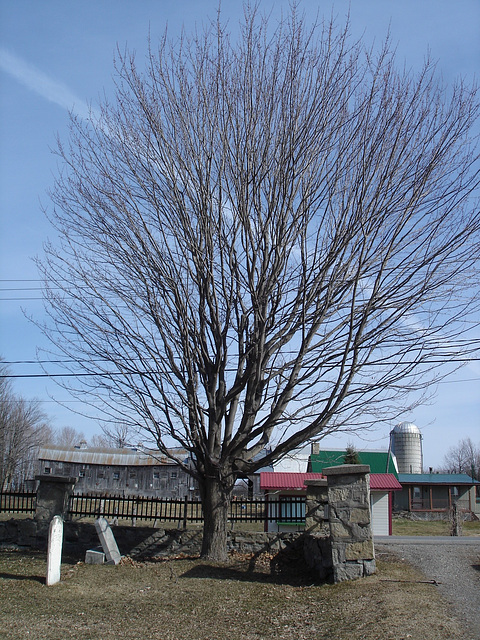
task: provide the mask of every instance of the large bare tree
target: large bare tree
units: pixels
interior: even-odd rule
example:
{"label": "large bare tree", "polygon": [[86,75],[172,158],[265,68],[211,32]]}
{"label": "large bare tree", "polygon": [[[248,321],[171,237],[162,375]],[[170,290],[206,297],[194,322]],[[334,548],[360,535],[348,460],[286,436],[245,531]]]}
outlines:
{"label": "large bare tree", "polygon": [[348,30],[331,23],[310,27],[294,12],[276,25],[247,9],[237,37],[231,36],[220,20],[192,36],[150,47],[144,71],[131,52],[119,53],[116,62],[116,96],[88,121],[72,118],[70,141],[58,145],[62,167],[52,194],[54,208],[49,213],[60,239],[48,245],[41,265],[46,281],[46,301],[51,320],[46,331],[79,377],[65,379],[112,417],[148,433],[166,455],[172,441],[190,451],[194,466],[185,468],[198,479],[205,513],[203,555],[220,559],[226,556],[226,512],[235,479],[271,462],[305,442],[343,428],[359,428],[393,418],[443,373],[439,364],[469,353],[461,334],[479,303],[472,286],[478,273],[480,217],[471,200],[478,183],[478,158],[471,134],[479,109],[475,89],[461,83],[442,89],[428,60],[420,73],[398,70],[388,42],[376,53],[351,40]]}

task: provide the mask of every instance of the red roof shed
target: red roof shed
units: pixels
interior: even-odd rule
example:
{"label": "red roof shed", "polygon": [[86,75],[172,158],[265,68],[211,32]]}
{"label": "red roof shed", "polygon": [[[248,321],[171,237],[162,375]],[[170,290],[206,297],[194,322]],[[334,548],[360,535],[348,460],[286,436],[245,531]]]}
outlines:
{"label": "red roof shed", "polygon": [[324,476],[320,473],[311,472],[307,473],[281,472],[261,472],[260,477],[260,486],[261,490],[306,490],[305,480],[322,479]]}

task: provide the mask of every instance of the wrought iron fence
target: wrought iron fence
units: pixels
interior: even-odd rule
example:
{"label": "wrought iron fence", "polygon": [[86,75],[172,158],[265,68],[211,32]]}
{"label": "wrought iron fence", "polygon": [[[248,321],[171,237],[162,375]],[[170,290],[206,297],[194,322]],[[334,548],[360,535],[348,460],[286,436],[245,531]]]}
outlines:
{"label": "wrought iron fence", "polygon": [[[203,522],[202,504],[199,500],[179,499],[171,499],[152,497],[88,494],[74,494],[69,498],[68,518],[95,518],[102,516],[110,519],[137,520],[182,523],[185,527],[187,522],[199,523]],[[305,496],[285,496],[280,500],[250,499],[233,499],[230,505],[228,519],[232,522],[252,522],[280,521],[284,523],[297,523],[305,520]],[[0,512],[11,513],[35,513],[36,491],[9,491],[0,493]]]}
{"label": "wrought iron fence", "polygon": [[113,519],[150,520],[164,522],[201,522],[203,518],[200,502],[183,499],[171,499],[135,496],[108,496],[89,494],[71,495],[69,502],[68,515],[73,518],[90,517],[97,517],[102,516]]}
{"label": "wrought iron fence", "polygon": [[0,512],[11,513],[21,513],[32,514],[35,512],[36,496],[36,491],[5,491],[0,493]]}
{"label": "wrought iron fence", "polygon": [[[109,518],[140,520],[151,520],[161,522],[183,522],[184,526],[189,522],[199,523],[203,522],[203,511],[201,501],[197,500],[131,496],[106,496],[89,494],[71,495],[68,512],[70,517],[96,517],[103,516]],[[281,521],[287,523],[296,523],[305,519],[305,497],[299,496],[284,497],[280,500],[248,499],[234,499],[230,504],[228,519],[232,522],[250,522]]]}

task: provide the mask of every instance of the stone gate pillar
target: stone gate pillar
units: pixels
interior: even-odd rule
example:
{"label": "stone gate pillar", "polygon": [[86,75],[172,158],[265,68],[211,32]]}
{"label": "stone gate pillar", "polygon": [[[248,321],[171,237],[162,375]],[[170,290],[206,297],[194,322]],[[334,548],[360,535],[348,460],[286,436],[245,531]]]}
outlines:
{"label": "stone gate pillar", "polygon": [[329,536],[329,529],[328,524],[329,520],[328,511],[328,488],[326,479],[305,480],[305,486],[307,487],[306,498],[305,532],[309,534],[325,536]]}
{"label": "stone gate pillar", "polygon": [[47,528],[55,515],[61,516],[64,521],[66,519],[68,507],[69,498],[72,493],[76,481],[76,477],[46,476],[36,476],[36,480],[40,482],[37,490],[36,503],[35,520],[39,529]]}
{"label": "stone gate pillar", "polygon": [[324,469],[323,474],[327,477],[328,491],[330,537],[332,557],[333,581],[338,582],[354,579],[370,575],[375,572],[375,556],[371,524],[370,501],[370,484],[369,479],[370,469],[369,465],[342,465]]}
{"label": "stone gate pillar", "polygon": [[328,490],[326,479],[305,480],[306,492],[306,508],[304,550],[304,558],[307,565],[320,580],[331,580],[333,575],[329,521]]}

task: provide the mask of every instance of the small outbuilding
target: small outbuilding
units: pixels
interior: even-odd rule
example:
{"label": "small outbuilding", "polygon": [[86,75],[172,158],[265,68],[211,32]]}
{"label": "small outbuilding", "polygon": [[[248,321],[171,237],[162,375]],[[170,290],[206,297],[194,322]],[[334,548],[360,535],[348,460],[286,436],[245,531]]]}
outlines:
{"label": "small outbuilding", "polygon": [[403,490],[395,494],[394,511],[406,511],[429,517],[436,515],[441,517],[455,505],[465,512],[480,513],[480,506],[476,500],[476,487],[480,485],[477,481],[466,474],[425,473],[415,474],[399,473],[399,479]]}
{"label": "small outbuilding", "polygon": [[[278,500],[278,518],[276,522],[269,522],[268,527],[269,531],[299,531],[305,528],[305,504],[306,488],[305,481],[323,479],[322,473],[309,472],[305,473],[263,472],[260,476],[260,487],[264,492],[266,500]],[[393,491],[400,491],[402,487],[394,474],[387,473],[379,474],[370,473],[370,501],[373,535],[392,535]],[[298,517],[292,520],[294,514]],[[284,516],[288,516],[288,520]]]}

